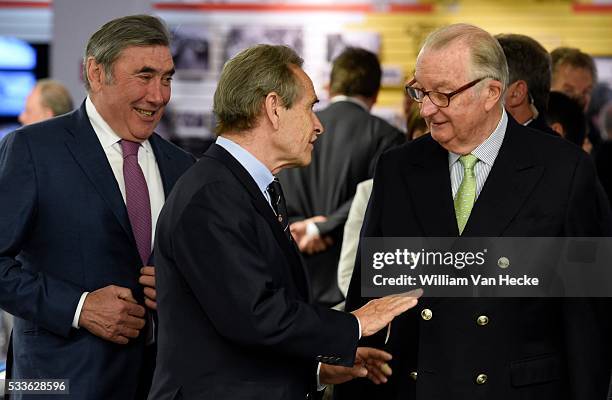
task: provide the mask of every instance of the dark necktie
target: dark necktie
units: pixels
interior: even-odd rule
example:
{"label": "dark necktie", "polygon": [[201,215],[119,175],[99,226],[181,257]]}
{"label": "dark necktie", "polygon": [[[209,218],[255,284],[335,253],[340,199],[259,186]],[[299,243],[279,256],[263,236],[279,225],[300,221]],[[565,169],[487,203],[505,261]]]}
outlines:
{"label": "dark necktie", "polygon": [[123,171],[125,183],[126,199],[126,204],[129,218],[141,260],[144,266],[146,265],[151,253],[151,238],[152,232],[151,209],[149,194],[145,178],[142,170],[138,162],[138,151],[140,147],[140,143],[125,140],[121,140],[121,145],[123,153]]}
{"label": "dark necktie", "polygon": [[289,240],[292,240],[291,234],[290,234],[288,221],[287,216],[287,211],[286,204],[282,189],[280,183],[277,178],[274,178],[273,182],[267,187],[267,191],[270,196],[271,204],[277,217],[277,220],[281,226],[285,234]]}

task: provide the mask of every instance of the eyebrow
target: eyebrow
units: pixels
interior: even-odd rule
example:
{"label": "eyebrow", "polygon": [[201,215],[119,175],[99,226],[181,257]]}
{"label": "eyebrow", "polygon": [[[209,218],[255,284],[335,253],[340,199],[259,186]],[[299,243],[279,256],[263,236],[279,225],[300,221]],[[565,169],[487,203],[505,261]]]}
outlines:
{"label": "eyebrow", "polygon": [[[143,66],[141,69],[136,72],[137,74],[140,73],[159,73],[160,71],[152,67],[148,66]],[[163,74],[161,75],[171,75],[171,76],[175,74],[175,70],[173,67],[172,69],[161,73]]]}

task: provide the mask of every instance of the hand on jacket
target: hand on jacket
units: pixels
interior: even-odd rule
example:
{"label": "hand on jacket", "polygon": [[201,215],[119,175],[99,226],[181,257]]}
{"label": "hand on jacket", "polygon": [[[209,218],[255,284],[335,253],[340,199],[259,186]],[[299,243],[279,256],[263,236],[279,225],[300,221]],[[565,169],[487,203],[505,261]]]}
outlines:
{"label": "hand on jacket", "polygon": [[99,337],[112,342],[120,344],[127,344],[129,340],[138,337],[140,330],[145,326],[145,310],[133,297],[130,289],[113,285],[110,285],[87,294],[81,312],[79,319],[79,326],[86,329],[93,334]]}

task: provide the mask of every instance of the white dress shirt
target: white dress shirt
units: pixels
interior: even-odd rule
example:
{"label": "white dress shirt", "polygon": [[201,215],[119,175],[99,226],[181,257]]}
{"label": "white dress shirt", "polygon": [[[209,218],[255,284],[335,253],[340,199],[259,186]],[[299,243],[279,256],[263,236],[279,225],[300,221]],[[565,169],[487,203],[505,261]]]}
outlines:
{"label": "white dress shirt", "polygon": [[[122,150],[120,142],[121,138],[115,133],[98,112],[88,96],[85,102],[86,111],[94,131],[107,158],[116,180],[125,203],[126,196],[125,191],[125,183],[123,173],[123,159]],[[156,223],[165,201],[165,196],[159,168],[151,145],[147,139],[141,145],[138,154],[138,161],[144,175],[148,188],[151,206],[152,238],[151,248],[153,248],[153,242],[155,234]],[[81,296],[75,312],[72,327],[79,328],[78,323],[84,301],[88,292],[84,292]]]}

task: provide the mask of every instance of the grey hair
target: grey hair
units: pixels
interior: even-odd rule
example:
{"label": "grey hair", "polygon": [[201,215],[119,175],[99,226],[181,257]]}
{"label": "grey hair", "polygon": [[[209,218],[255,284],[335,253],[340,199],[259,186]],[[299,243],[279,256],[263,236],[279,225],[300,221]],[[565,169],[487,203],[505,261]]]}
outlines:
{"label": "grey hair", "polygon": [[220,134],[231,131],[239,132],[248,130],[253,128],[262,112],[262,108],[266,95],[275,91],[280,97],[284,107],[290,108],[302,92],[302,86],[291,67],[300,67],[304,64],[302,58],[291,48],[281,45],[267,45],[261,44],[246,49],[242,51],[226,63],[222,71],[214,96],[213,111],[217,120],[216,134]]}
{"label": "grey hair", "polygon": [[155,17],[147,15],[132,15],[115,19],[106,23],[91,36],[87,44],[83,62],[83,74],[85,87],[89,91],[91,88],[87,73],[87,60],[92,57],[97,63],[102,65],[105,73],[107,83],[111,83],[113,66],[123,50],[129,47],[136,46],[170,46],[170,35],[167,29],[161,20]]}
{"label": "grey hair", "polygon": [[41,102],[43,106],[49,108],[55,117],[69,112],[73,109],[73,104],[71,96],[69,92],[64,85],[63,85],[58,81],[50,79],[42,79],[37,82],[36,87],[39,89],[41,97]]}
{"label": "grey hair", "polygon": [[468,72],[472,79],[477,79],[483,77],[487,77],[498,81],[502,83],[502,98],[508,85],[509,77],[508,67],[505,55],[499,43],[492,35],[480,28],[469,24],[459,23],[440,28],[430,34],[426,39],[419,54],[419,58],[426,50],[441,50],[453,43],[460,41],[466,44],[470,50],[471,62],[471,67]]}

